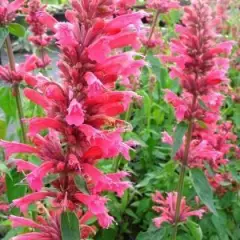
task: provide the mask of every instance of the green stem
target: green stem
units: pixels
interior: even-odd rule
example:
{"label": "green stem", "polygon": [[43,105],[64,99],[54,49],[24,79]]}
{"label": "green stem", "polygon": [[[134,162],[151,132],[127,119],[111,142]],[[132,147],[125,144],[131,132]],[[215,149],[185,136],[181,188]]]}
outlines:
{"label": "green stem", "polygon": [[[192,138],[192,134],[193,130],[194,120],[193,116],[192,116],[189,121],[189,123],[186,138],[186,143],[184,153],[184,155],[180,171],[180,175],[178,184],[177,189],[177,194],[178,192],[177,199],[175,217],[175,221],[173,233],[172,238],[174,240],[176,240],[177,236],[178,226],[180,215],[181,200],[182,200],[184,184],[185,173],[187,168],[188,163],[188,159],[191,142]],[[196,103],[197,97],[195,96],[193,96],[192,105],[192,110],[193,112]]]}
{"label": "green stem", "polygon": [[[26,133],[23,121],[24,116],[20,93],[19,86],[19,84],[17,83],[13,83],[12,87],[13,91],[13,95],[15,96],[17,107],[19,121],[21,129],[22,141],[23,143],[27,143]],[[11,71],[16,71],[15,59],[14,57],[10,36],[8,35],[5,41],[6,45],[9,62],[9,64]]]}
{"label": "green stem", "polygon": [[145,57],[148,51],[148,44],[150,41],[152,37],[157,23],[160,13],[160,11],[157,11],[152,25],[151,30],[147,43],[147,45],[144,51],[144,55]]}

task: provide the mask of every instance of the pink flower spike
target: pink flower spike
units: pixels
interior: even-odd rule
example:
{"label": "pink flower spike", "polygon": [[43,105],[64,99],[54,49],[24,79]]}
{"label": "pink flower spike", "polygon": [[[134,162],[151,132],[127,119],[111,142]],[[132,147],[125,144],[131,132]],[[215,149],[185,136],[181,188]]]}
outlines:
{"label": "pink flower spike", "polygon": [[82,105],[75,99],[73,99],[70,104],[68,110],[68,115],[66,116],[66,120],[69,125],[71,125],[80,126],[84,121],[84,114],[82,109]]}
{"label": "pink flower spike", "polygon": [[148,8],[156,9],[157,10],[161,12],[159,13],[166,13],[170,10],[172,9],[176,9],[180,8],[179,2],[174,0],[147,0],[147,4]]}

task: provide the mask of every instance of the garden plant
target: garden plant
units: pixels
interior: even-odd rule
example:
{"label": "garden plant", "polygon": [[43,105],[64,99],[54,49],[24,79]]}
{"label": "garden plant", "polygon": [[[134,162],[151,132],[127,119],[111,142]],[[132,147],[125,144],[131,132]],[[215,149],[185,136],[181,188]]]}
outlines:
{"label": "garden plant", "polygon": [[[0,239],[5,240],[164,240],[240,240],[240,19],[240,2],[236,0],[192,0],[188,1],[168,0],[80,0],[58,1],[24,0],[0,0],[0,44],[1,54],[0,77]],[[57,4],[64,5],[61,17],[50,9],[60,9]]]}

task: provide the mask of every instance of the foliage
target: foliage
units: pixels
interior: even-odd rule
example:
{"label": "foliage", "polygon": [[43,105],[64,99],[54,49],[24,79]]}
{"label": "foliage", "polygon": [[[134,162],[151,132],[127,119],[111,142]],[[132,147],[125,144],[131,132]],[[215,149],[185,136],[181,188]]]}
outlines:
{"label": "foliage", "polygon": [[[160,14],[158,21],[161,25],[156,27],[155,32],[160,32],[162,44],[154,45],[157,41],[154,36],[138,51],[142,54],[134,56],[134,60],[146,60],[145,66],[141,68],[140,77],[136,75],[132,78],[139,78],[138,85],[124,85],[121,81],[117,81],[117,91],[133,90],[142,98],[135,101],[124,111],[120,112],[121,120],[131,123],[132,127],[131,131],[122,132],[122,136],[125,142],[135,140],[130,153],[131,161],[126,161],[122,155],[114,156],[107,160],[105,156],[95,164],[105,177],[117,170],[130,173],[123,177],[132,183],[132,187],[128,188],[121,197],[109,191],[101,191],[101,197],[108,199],[107,207],[110,216],[114,217],[115,222],[107,229],[102,228],[96,217],[92,216],[87,219],[82,220],[82,212],[87,212],[89,205],[82,204],[77,211],[72,209],[65,198],[63,209],[55,223],[59,225],[59,232],[63,240],[68,239],[80,239],[80,231],[82,239],[113,240],[127,240],[131,239],[142,240],[150,240],[157,239],[170,240],[174,231],[174,223],[164,222],[159,229],[153,224],[153,219],[158,217],[153,207],[152,195],[159,190],[165,198],[167,192],[173,192],[177,190],[181,168],[181,162],[177,161],[175,156],[184,144],[184,140],[188,127],[188,121],[176,121],[174,108],[165,101],[166,90],[170,90],[180,96],[183,92],[180,83],[171,77],[169,64],[161,60],[161,55],[169,55],[170,51],[169,41],[179,35],[175,31],[176,24],[181,24],[182,9],[175,9]],[[201,220],[193,216],[186,221],[178,223],[177,240],[240,240],[240,204],[239,200],[240,182],[240,165],[239,161],[240,153],[240,98],[239,21],[234,0],[226,11],[226,21],[219,26],[218,33],[222,33],[224,39],[235,40],[236,44],[230,56],[230,67],[228,74],[230,81],[230,87],[222,91],[225,96],[224,103],[221,109],[221,116],[219,123],[232,122],[232,131],[237,137],[231,148],[225,157],[229,162],[225,165],[220,167],[218,174],[224,177],[224,173],[231,177],[218,180],[216,188],[210,180],[215,174],[215,169],[206,163],[203,170],[198,168],[186,168],[183,189],[183,193],[189,206],[195,209],[204,208],[206,211]],[[2,226],[0,230],[1,239],[6,240],[19,235],[33,231],[31,226],[12,228],[9,218],[10,214],[21,218],[22,214],[13,202],[18,199],[34,192],[26,183],[26,176],[24,171],[17,171],[11,157],[7,162],[5,149],[0,149],[0,221]],[[21,138],[21,131],[18,117],[17,104],[12,88],[12,82],[7,82],[0,73],[0,117],[0,139],[19,142]],[[41,107],[30,101],[24,96],[23,92],[29,85],[29,76],[25,75],[26,81],[19,82],[20,94],[23,105],[24,118],[44,117],[46,113]],[[8,34],[20,39],[26,39],[32,32],[18,23],[12,22],[6,25],[0,24],[0,48],[5,48],[4,43]],[[25,215],[37,222],[38,216],[46,218],[55,210],[48,199],[40,200],[30,205]],[[76,175],[73,170],[70,174],[73,186],[84,195],[89,196],[94,184],[84,175]],[[37,67],[28,72],[34,77],[39,73],[50,77],[55,69],[55,65],[52,70],[49,62],[45,62],[42,58]],[[57,179],[62,177],[61,173],[50,172],[44,179],[44,188],[46,189],[55,184]],[[40,157],[19,153],[16,158],[25,160],[37,167],[41,164]],[[33,47],[34,51],[38,57],[48,53],[48,46],[54,37],[51,32],[51,38],[46,46],[42,43]],[[163,132],[167,132],[174,138],[172,146],[163,141],[164,136]],[[68,1],[42,1],[49,4],[66,4]],[[158,9],[151,9],[145,5],[147,13],[154,15]],[[45,137],[49,131],[45,129],[41,129],[40,134]],[[198,121],[200,128],[208,128],[204,122]],[[118,128],[117,124],[113,126],[109,125],[103,130]],[[205,103],[200,101],[199,105],[207,110]],[[137,5],[147,4],[146,1],[138,1]],[[84,231],[89,231],[86,238],[82,238]],[[60,80],[54,78],[54,83],[58,84]],[[126,48],[121,52],[126,53],[130,49]],[[151,21],[145,25],[152,27]],[[147,48],[146,57],[142,55]],[[53,42],[59,48],[60,43]],[[68,146],[62,146],[63,152]],[[44,34],[49,34],[46,27]],[[60,46],[60,52],[65,48]],[[30,87],[36,90],[36,85]],[[65,51],[65,58],[69,55]],[[135,12],[139,9],[133,7]],[[117,14],[122,15],[121,10]]]}

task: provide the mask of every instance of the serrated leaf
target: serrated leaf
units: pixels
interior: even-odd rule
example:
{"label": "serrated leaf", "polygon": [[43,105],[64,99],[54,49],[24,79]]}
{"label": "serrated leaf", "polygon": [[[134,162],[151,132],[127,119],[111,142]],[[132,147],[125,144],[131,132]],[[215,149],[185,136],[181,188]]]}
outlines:
{"label": "serrated leaf", "polygon": [[208,181],[203,171],[199,169],[195,168],[193,169],[191,169],[191,176],[193,185],[195,190],[197,194],[201,200],[209,209],[209,210],[215,214],[217,214],[217,212],[214,205],[213,193]]}
{"label": "serrated leaf", "polygon": [[81,176],[77,175],[74,177],[74,181],[79,190],[83,193],[88,194],[89,194],[89,192],[87,186],[87,185],[84,178]]}
{"label": "serrated leaf", "polygon": [[196,223],[190,220],[189,219],[186,223],[187,226],[190,231],[192,236],[194,240],[201,240],[203,239],[203,235],[201,227]]}
{"label": "serrated leaf", "polygon": [[5,40],[9,33],[7,28],[1,27],[0,28],[0,49],[1,49],[5,41]]}
{"label": "serrated leaf", "polygon": [[182,143],[183,138],[187,130],[188,126],[185,122],[180,122],[177,126],[173,136],[174,141],[172,151],[172,155],[171,153],[172,158],[173,158],[179,149]]}
{"label": "serrated leaf", "polygon": [[8,29],[10,33],[18,37],[24,37],[25,35],[25,28],[21,25],[17,23],[11,23],[8,25]]}
{"label": "serrated leaf", "polygon": [[80,240],[80,226],[79,221],[75,213],[71,212],[63,212],[61,215],[61,230],[62,240]]}

